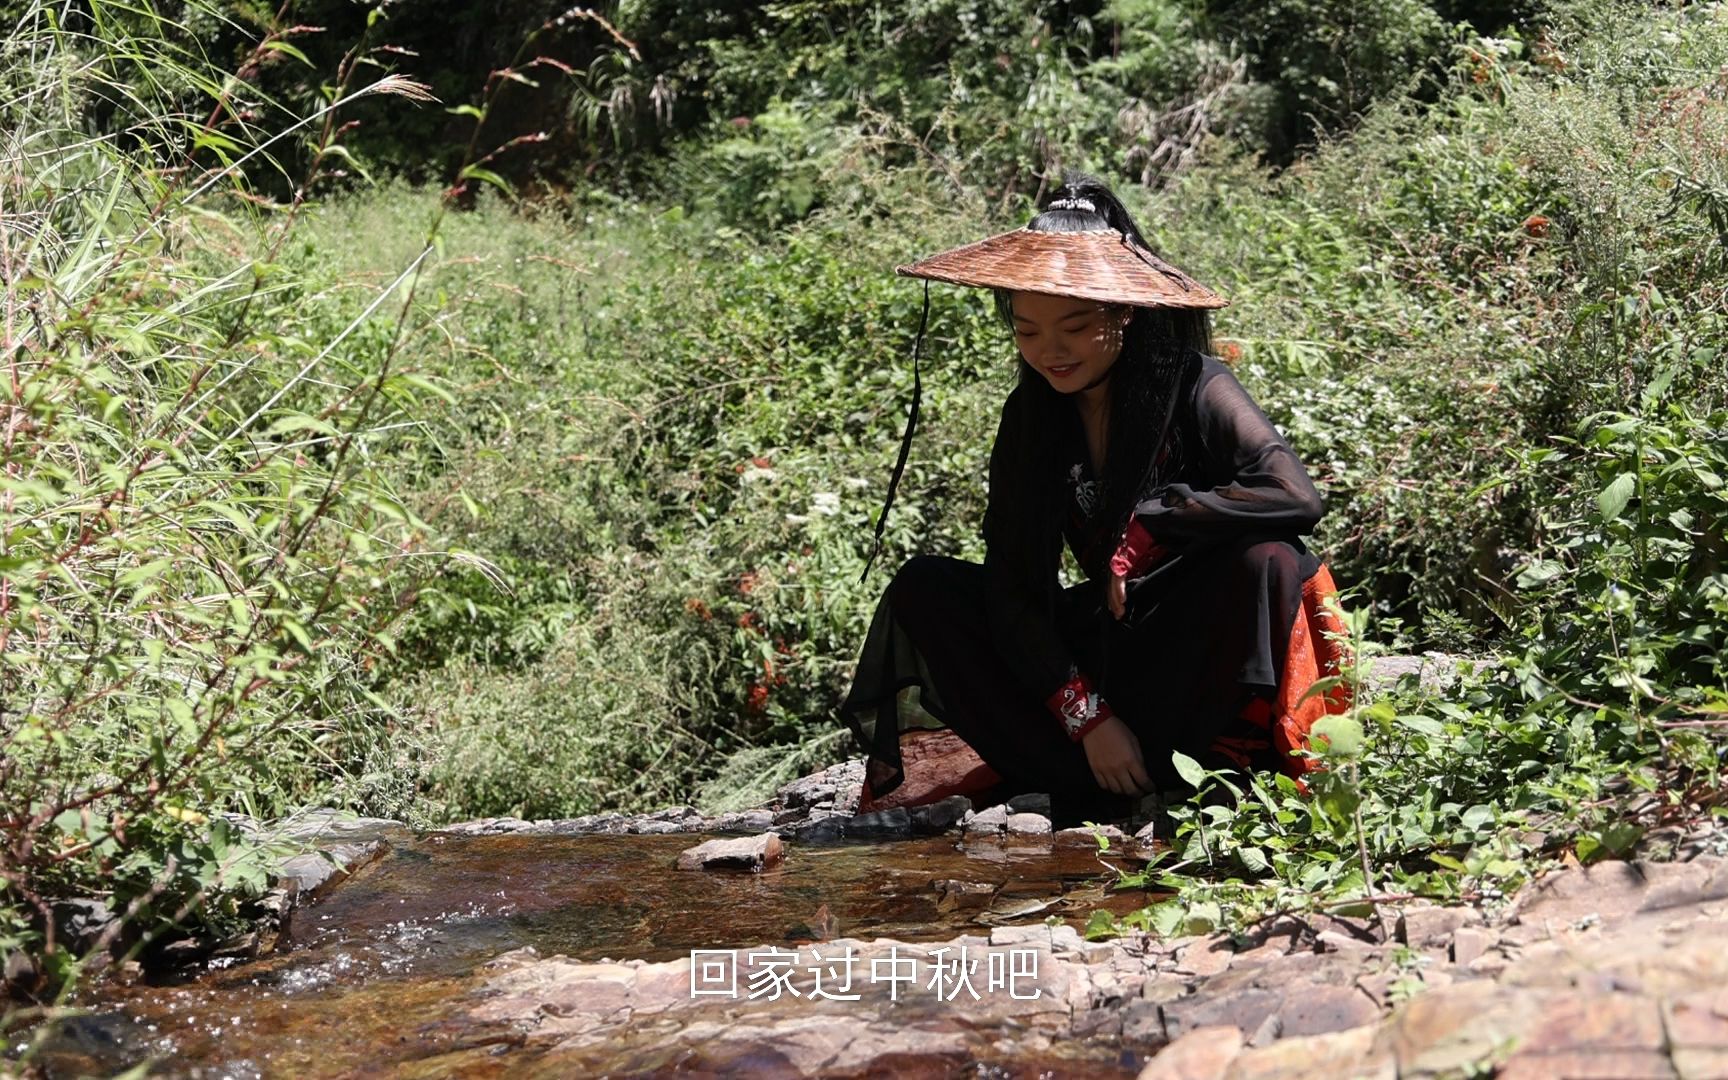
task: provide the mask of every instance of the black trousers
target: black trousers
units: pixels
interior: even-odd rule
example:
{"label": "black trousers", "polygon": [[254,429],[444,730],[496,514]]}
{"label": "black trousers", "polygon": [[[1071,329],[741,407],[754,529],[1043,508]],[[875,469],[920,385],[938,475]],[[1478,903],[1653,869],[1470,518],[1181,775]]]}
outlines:
{"label": "black trousers", "polygon": [[[1183,790],[1170,755],[1179,749],[1209,768],[1239,768],[1239,762],[1213,747],[1219,737],[1265,746],[1251,766],[1277,768],[1265,731],[1240,718],[1250,701],[1275,695],[1305,579],[1320,565],[1298,542],[1246,539],[1189,554],[1130,597],[1131,619],[1125,623],[1102,613],[1102,588],[1094,581],[1066,589],[1058,596],[1056,622],[1073,659],[1139,740],[1147,770],[1161,791]],[[898,738],[905,717],[893,699],[906,686],[917,686],[923,709],[961,737],[1004,779],[1003,791],[1047,791],[1057,805],[1098,818],[1124,817],[1132,803],[1097,786],[1081,743],[1073,742],[1043,700],[1054,688],[1033,686],[1003,658],[987,613],[988,576],[982,565],[944,557],[920,556],[901,566],[878,608],[843,714],[867,750],[873,794],[886,795],[901,779]]]}

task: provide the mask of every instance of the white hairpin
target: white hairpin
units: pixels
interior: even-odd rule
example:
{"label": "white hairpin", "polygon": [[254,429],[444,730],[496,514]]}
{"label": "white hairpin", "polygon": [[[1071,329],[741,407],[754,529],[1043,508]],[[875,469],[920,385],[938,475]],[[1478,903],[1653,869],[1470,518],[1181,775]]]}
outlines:
{"label": "white hairpin", "polygon": [[1076,209],[1096,213],[1097,209],[1095,204],[1090,200],[1082,197],[1072,196],[1065,196],[1051,201],[1046,209],[1055,210],[1071,210]]}

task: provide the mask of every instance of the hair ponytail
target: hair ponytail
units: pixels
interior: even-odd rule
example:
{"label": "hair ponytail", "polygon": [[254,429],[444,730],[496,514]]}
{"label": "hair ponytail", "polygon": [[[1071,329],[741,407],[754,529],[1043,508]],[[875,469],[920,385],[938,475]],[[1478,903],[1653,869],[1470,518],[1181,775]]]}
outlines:
{"label": "hair ponytail", "polygon": [[1026,227],[1033,231],[1057,233],[1109,229],[1126,235],[1141,248],[1151,250],[1126,207],[1102,180],[1088,174],[1070,171],[1064,175],[1063,182],[1047,196],[1040,208],[1040,212]]}

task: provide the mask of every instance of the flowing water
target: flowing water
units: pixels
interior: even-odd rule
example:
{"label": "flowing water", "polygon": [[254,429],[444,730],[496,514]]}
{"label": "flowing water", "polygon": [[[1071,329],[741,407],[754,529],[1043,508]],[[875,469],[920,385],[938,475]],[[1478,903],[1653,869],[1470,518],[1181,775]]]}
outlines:
{"label": "flowing water", "polygon": [[[706,836],[430,836],[397,838],[389,850],[325,899],[298,910],[271,956],[202,971],[171,985],[97,986],[77,1003],[89,1011],[63,1025],[34,1063],[49,1077],[103,1075],[145,1064],[153,1074],[207,1077],[408,1075],[429,1077],[518,1075],[538,1071],[519,1034],[462,1020],[488,960],[524,947],[581,960],[675,960],[698,948],[791,945],[832,936],[933,942],[1002,922],[1034,922],[1054,913],[1079,928],[1097,907],[1124,912],[1147,902],[1143,893],[1109,894],[1105,867],[1089,849],[932,839],[843,846],[789,846],[783,864],[759,874],[675,870],[675,855]],[[1105,1055],[1082,1068],[1059,1062],[1014,1061],[970,1065],[966,1076],[1132,1076],[1136,1062]],[[945,879],[999,886],[988,910],[942,910],[936,883]],[[951,1062],[908,1063],[895,1074],[957,1075]]]}

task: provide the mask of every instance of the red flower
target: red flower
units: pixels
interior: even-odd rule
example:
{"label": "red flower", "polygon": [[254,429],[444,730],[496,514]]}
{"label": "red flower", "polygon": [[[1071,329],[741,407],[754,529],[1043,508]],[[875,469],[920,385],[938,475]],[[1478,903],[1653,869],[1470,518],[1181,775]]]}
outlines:
{"label": "red flower", "polygon": [[753,465],[761,469],[769,469],[774,466],[770,458],[763,456],[756,456],[751,459]]}
{"label": "red flower", "polygon": [[755,613],[747,611],[738,616],[737,625],[742,628],[747,629],[754,629],[756,626],[756,618]]}
{"label": "red flower", "polygon": [[762,713],[766,708],[769,696],[769,691],[767,687],[762,685],[751,685],[747,695],[747,707],[751,713]]}
{"label": "red flower", "polygon": [[747,571],[739,576],[737,588],[740,595],[747,596],[751,595],[758,583],[757,574],[753,571]]}
{"label": "red flower", "polygon": [[711,608],[701,599],[696,597],[689,597],[684,602],[684,609],[689,613],[696,615],[705,621],[710,620],[712,616]]}
{"label": "red flower", "polygon": [[1523,228],[1526,234],[1534,238],[1541,238],[1546,236],[1550,225],[1550,219],[1544,215],[1534,214],[1524,219]]}
{"label": "red flower", "polygon": [[1242,358],[1243,352],[1241,345],[1234,341],[1225,340],[1218,342],[1219,358],[1228,363],[1234,363]]}

